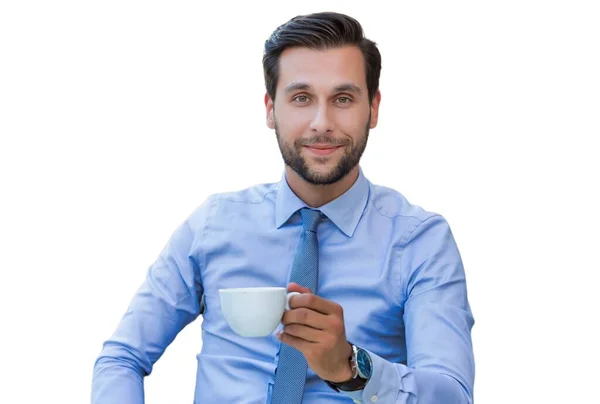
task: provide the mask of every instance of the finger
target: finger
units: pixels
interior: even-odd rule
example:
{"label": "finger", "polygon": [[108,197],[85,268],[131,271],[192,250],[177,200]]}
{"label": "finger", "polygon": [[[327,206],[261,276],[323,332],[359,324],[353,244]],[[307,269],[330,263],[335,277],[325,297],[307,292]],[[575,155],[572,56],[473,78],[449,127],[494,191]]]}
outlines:
{"label": "finger", "polygon": [[328,328],[328,318],[327,316],[313,310],[306,308],[297,308],[285,312],[283,316],[281,321],[283,325],[298,324],[311,327],[317,329],[322,330]]}
{"label": "finger", "polygon": [[283,331],[288,335],[313,343],[317,343],[323,340],[326,334],[322,331],[311,327],[298,324],[291,324],[284,327]]}
{"label": "finger", "polygon": [[302,286],[294,282],[288,284],[287,291],[290,292],[307,293],[311,293],[311,290],[308,288]]}
{"label": "finger", "polygon": [[279,331],[277,334],[277,336],[281,342],[293,347],[304,354],[312,343],[297,337],[290,335],[285,332]]}
{"label": "finger", "polygon": [[316,295],[310,293],[300,294],[302,295],[293,296],[290,300],[290,308],[308,308],[319,313],[327,315],[331,314],[342,315],[342,309],[340,305],[334,302],[325,299]]}

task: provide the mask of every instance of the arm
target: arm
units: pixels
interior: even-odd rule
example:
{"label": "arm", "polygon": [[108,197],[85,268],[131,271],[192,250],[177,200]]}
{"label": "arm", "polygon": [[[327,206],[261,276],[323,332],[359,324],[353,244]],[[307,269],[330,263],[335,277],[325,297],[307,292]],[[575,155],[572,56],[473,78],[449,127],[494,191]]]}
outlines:
{"label": "arm", "polygon": [[373,364],[373,374],[363,391],[348,395],[370,403],[373,396],[377,396],[377,403],[418,404],[471,404],[473,400],[473,390],[475,366],[471,338],[471,330],[474,322],[468,302],[464,270],[459,253],[447,222],[439,215],[426,220],[415,229],[400,252],[403,272],[404,316],[407,350],[407,365],[392,363],[371,353]]}
{"label": "arm", "polygon": [[180,331],[200,314],[199,302],[202,292],[198,265],[192,256],[191,251],[194,240],[194,235],[187,220],[176,230],[156,261],[150,268],[144,282],[135,295],[112,337],[106,341],[94,367],[92,387],[92,404],[104,404],[120,402],[131,404],[144,404],[143,378],[151,373],[154,364]]}

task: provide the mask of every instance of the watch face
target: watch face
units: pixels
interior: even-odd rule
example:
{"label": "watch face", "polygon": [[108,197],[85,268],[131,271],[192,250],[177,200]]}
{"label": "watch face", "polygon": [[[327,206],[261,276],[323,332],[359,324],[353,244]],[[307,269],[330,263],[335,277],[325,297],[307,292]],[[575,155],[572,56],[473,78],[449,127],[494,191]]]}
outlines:
{"label": "watch face", "polygon": [[367,378],[367,379],[371,377],[372,369],[372,364],[371,359],[368,353],[360,348],[357,353],[357,365],[359,372],[363,378]]}

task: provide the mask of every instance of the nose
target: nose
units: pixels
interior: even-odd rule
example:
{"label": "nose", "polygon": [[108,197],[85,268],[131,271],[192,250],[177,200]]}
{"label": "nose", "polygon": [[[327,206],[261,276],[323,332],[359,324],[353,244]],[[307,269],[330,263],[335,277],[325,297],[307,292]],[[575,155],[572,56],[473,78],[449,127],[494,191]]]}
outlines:
{"label": "nose", "polygon": [[324,134],[328,133],[333,132],[334,126],[333,119],[331,119],[329,109],[327,105],[323,105],[318,107],[312,120],[310,124],[310,128],[314,133],[319,134]]}

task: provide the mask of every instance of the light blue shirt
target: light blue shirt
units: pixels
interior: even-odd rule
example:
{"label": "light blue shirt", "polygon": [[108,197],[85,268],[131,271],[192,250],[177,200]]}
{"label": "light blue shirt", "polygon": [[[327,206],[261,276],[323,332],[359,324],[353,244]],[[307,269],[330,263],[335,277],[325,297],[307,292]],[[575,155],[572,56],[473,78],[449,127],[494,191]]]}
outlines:
{"label": "light blue shirt", "polygon": [[[319,254],[319,274],[318,295],[343,306],[347,339],[368,351],[373,361],[373,375],[364,390],[350,394],[334,391],[309,368],[303,403],[350,403],[355,399],[366,402],[435,404],[471,403],[474,383],[474,362],[471,333],[474,322],[467,298],[465,275],[460,255],[448,224],[443,217],[411,204],[397,191],[369,183],[361,170],[358,179],[344,195],[319,208],[327,217],[318,226]],[[242,338],[230,329],[222,316],[218,289],[223,288],[261,286],[286,286],[302,228],[298,210],[306,206],[290,189],[284,176],[279,183],[258,185],[239,192],[212,195],[178,227],[154,264],[111,338],[107,340],[95,364],[92,388],[92,404],[122,403],[140,404],[144,402],[143,379],[180,331],[202,313],[202,348],[199,354],[194,403],[269,403],[280,346],[275,334],[262,338]]]}

